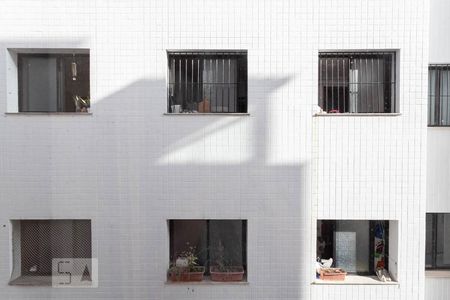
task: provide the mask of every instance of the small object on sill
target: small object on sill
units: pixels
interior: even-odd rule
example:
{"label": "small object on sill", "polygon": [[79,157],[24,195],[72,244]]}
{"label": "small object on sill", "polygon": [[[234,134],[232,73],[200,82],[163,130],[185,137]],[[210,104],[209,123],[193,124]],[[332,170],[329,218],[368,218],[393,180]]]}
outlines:
{"label": "small object on sill", "polygon": [[339,110],[333,109],[331,110],[327,113],[333,114],[340,113]]}
{"label": "small object on sill", "polygon": [[320,279],[326,281],[344,281],[347,274],[343,269],[337,268],[322,268],[320,271]]}
{"label": "small object on sill", "polygon": [[209,102],[208,98],[205,97],[202,101],[198,103],[198,111],[201,113],[207,113],[211,112],[210,106],[210,102]]}
{"label": "small object on sill", "polygon": [[376,270],[376,274],[379,280],[383,282],[391,282],[392,280],[389,273],[386,269],[382,268],[380,268]]}

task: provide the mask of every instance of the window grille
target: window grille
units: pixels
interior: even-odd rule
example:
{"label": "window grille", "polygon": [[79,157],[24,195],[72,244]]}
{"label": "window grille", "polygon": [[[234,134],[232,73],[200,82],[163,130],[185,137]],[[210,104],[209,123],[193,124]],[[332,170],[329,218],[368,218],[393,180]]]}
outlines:
{"label": "window grille", "polygon": [[396,52],[321,52],[319,55],[319,105],[324,112],[331,113],[391,113],[396,112]]}
{"label": "window grille", "polygon": [[180,52],[168,52],[168,113],[247,113],[247,56],[246,51],[188,51]]}
{"label": "window grille", "polygon": [[450,65],[429,65],[429,94],[428,117],[428,122],[429,126],[450,126]]}
{"label": "window grille", "polygon": [[12,220],[13,228],[13,279],[22,278],[24,283],[33,283],[33,278],[44,277],[50,277],[52,274],[52,260],[56,258],[92,258],[91,224],[91,220]]}

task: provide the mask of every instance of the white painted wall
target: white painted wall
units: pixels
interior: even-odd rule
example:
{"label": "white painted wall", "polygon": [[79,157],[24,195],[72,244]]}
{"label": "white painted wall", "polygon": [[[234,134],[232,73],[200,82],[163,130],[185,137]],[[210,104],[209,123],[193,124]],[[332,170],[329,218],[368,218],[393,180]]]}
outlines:
{"label": "white painted wall", "polygon": [[[0,299],[314,299],[365,299],[377,295],[377,299],[423,299],[425,183],[426,101],[428,42],[428,1],[412,0],[407,3],[386,0],[286,1],[263,0],[229,1],[104,1],[100,0],[56,1],[4,0],[0,13],[0,114],[7,110],[7,48],[89,48],[91,55],[91,81],[92,115],[5,115],[0,117],[0,223],[0,264]],[[99,288],[78,290],[8,287],[11,253],[9,238],[10,218],[93,218],[94,255],[99,259]],[[317,219],[386,219],[399,221],[399,286],[311,286],[314,277],[315,227]],[[366,117],[312,117],[317,100],[318,52],[326,49],[397,49],[399,53],[400,116]],[[248,49],[249,116],[164,116],[166,105],[166,49]],[[169,285],[164,283],[169,253],[166,220],[174,218],[248,218],[248,285]]]}

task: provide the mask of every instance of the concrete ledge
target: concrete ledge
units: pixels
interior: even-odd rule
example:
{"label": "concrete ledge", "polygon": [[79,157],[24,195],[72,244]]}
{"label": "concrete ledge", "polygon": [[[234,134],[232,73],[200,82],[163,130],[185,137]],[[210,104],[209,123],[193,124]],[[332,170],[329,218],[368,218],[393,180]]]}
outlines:
{"label": "concrete ledge", "polygon": [[94,114],[90,112],[5,112],[5,116],[12,116],[16,115],[21,116],[37,116],[35,115],[42,116],[52,116],[56,115],[63,116],[91,116]]}
{"label": "concrete ledge", "polygon": [[314,117],[390,117],[401,116],[401,113],[317,113],[312,116]]}
{"label": "concrete ledge", "polygon": [[428,278],[450,278],[450,270],[429,270],[425,271],[425,277]]}
{"label": "concrete ledge", "polygon": [[395,285],[399,286],[399,283],[394,281],[388,282],[383,282],[378,279],[378,277],[374,276],[349,275],[347,275],[344,281],[332,281],[316,279],[312,284],[315,285],[392,285],[396,286]]}
{"label": "concrete ledge", "polygon": [[165,113],[162,115],[167,116],[250,116],[250,114],[248,113]]}

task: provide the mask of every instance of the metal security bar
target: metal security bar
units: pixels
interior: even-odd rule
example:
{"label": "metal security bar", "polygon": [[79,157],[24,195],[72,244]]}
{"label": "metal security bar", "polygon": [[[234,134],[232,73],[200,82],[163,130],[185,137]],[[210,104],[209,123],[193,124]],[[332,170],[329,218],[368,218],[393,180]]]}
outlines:
{"label": "metal security bar", "polygon": [[429,65],[429,95],[428,118],[428,126],[450,126],[450,65]]}
{"label": "metal security bar", "polygon": [[247,112],[247,55],[246,51],[170,51],[168,54],[168,113],[243,113]]}
{"label": "metal security bar", "polygon": [[92,258],[91,239],[91,220],[19,220],[14,222],[13,233],[16,240],[13,239],[15,262],[21,265],[14,265],[14,269],[20,270],[20,276],[51,276],[52,272],[52,259],[57,258]]}
{"label": "metal security bar", "polygon": [[387,52],[321,52],[319,55],[319,105],[324,112],[331,113],[391,113],[396,112],[396,54],[394,50]]}

